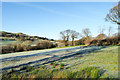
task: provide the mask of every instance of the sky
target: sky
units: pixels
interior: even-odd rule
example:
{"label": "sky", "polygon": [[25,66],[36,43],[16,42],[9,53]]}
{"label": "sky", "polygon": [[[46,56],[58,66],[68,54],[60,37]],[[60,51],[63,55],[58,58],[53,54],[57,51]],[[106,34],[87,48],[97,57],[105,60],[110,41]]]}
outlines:
{"label": "sky", "polygon": [[105,32],[107,35],[108,31],[107,30],[109,26],[113,27],[112,29],[114,34],[117,30],[117,25],[109,22],[107,22],[103,19],[105,18],[107,13],[109,13],[109,10],[117,4],[118,3],[112,2],[3,2],[2,5],[2,30],[5,31],[16,33],[21,32],[29,35],[36,36],[45,37],[53,39],[60,39],[60,32],[65,30],[68,29],[74,30],[80,33],[82,33],[82,29],[89,28],[91,32],[91,35],[95,37],[96,36],[99,34],[100,28],[105,28]]}
{"label": "sky", "polygon": [[118,2],[120,0],[2,0],[2,2]]}

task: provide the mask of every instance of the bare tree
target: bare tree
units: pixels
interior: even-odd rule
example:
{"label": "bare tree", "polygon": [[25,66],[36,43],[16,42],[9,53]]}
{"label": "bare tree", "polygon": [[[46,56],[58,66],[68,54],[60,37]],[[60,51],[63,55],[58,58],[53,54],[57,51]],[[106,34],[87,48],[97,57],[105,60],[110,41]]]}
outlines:
{"label": "bare tree", "polygon": [[64,43],[66,43],[66,37],[64,32],[60,32],[60,34]]}
{"label": "bare tree", "polygon": [[90,33],[91,33],[89,29],[90,28],[86,28],[82,30],[82,32],[85,36],[88,40],[90,37]]}
{"label": "bare tree", "polygon": [[99,33],[100,34],[104,34],[105,28],[101,28],[101,26],[98,31]]}
{"label": "bare tree", "polygon": [[68,42],[71,34],[71,30],[67,29],[69,30],[67,30],[60,32],[60,35],[62,35],[62,38],[65,44],[65,46],[68,46]]}
{"label": "bare tree", "polygon": [[108,37],[112,36],[111,35],[112,29],[111,25],[108,29]]}
{"label": "bare tree", "polygon": [[78,38],[79,34],[79,33],[73,30],[71,30],[71,34],[72,42],[72,46],[75,45],[74,40],[76,38]]}
{"label": "bare tree", "polygon": [[116,6],[111,9],[110,10],[108,14],[107,14],[105,19],[106,21],[110,21],[118,24],[119,26],[120,24],[120,1],[117,6]]}
{"label": "bare tree", "polygon": [[71,30],[67,29],[68,30],[65,30],[67,41],[68,43],[69,39],[69,38],[71,34]]}

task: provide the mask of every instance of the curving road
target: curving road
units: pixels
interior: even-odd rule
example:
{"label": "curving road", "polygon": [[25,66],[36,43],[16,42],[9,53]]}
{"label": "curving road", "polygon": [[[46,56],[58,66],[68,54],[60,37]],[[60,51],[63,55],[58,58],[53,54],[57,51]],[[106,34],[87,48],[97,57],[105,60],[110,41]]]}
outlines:
{"label": "curving road", "polygon": [[87,52],[93,51],[94,50],[98,50],[104,47],[92,46],[94,47],[85,47],[87,48],[79,47],[64,48],[58,49],[52,49],[38,50],[34,51],[20,52],[6,54],[2,54],[0,55],[0,59],[2,66],[0,69],[1,70],[8,70],[12,68],[21,68],[19,67],[29,65],[32,66],[38,66],[44,64],[50,63],[52,61],[56,61],[66,58],[74,56],[74,55],[83,54]]}

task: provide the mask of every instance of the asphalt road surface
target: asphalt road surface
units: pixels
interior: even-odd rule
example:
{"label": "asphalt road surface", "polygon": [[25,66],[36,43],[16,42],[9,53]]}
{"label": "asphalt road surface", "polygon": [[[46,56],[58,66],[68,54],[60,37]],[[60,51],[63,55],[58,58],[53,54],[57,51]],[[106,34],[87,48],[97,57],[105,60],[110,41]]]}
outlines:
{"label": "asphalt road surface", "polygon": [[18,69],[22,66],[30,65],[31,66],[38,66],[40,65],[49,63],[53,61],[57,61],[65,58],[71,57],[75,55],[78,55],[87,53],[94,50],[98,50],[104,47],[93,46],[91,47],[84,47],[86,48],[80,47],[73,47],[67,48],[53,49],[37,50],[34,51],[20,52],[6,54],[2,54],[0,55],[0,59],[2,66],[1,65],[0,70],[5,71],[3,70],[8,70],[12,68],[18,68]]}

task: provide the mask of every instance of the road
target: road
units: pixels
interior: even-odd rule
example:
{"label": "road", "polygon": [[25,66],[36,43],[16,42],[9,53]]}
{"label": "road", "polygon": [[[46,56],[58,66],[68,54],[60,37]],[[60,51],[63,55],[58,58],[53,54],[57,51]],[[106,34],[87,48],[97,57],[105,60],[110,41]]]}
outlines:
{"label": "road", "polygon": [[87,52],[89,52],[93,50],[98,50],[104,47],[92,46],[94,47],[85,47],[87,48],[79,47],[73,47],[67,48],[53,49],[37,50],[34,51],[20,52],[5,54],[1,54],[0,56],[0,60],[2,65],[0,69],[1,70],[8,70],[12,68],[18,68],[18,69],[22,66],[30,65],[31,66],[38,66],[44,64],[50,63],[52,61],[56,61],[66,58],[76,55],[83,54]]}

